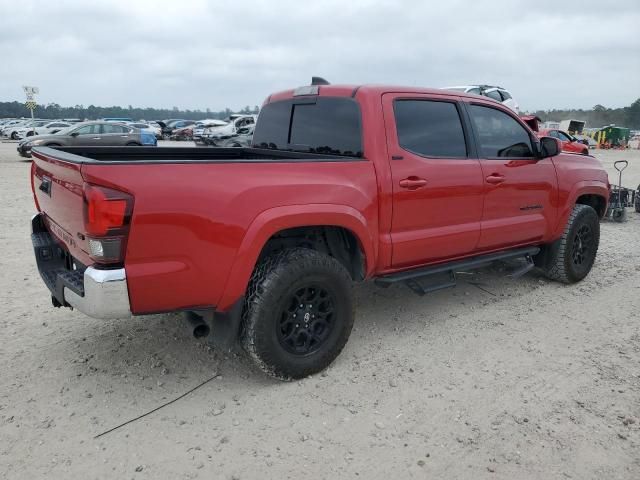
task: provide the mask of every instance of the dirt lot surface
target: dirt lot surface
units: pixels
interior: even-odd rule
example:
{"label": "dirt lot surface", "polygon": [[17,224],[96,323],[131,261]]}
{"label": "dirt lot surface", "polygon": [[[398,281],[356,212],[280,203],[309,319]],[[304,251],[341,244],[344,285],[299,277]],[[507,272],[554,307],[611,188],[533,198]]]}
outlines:
{"label": "dirt lot surface", "polygon": [[[189,337],[179,315],[161,315],[111,321],[95,320],[69,310],[52,308],[48,293],[36,271],[29,236],[29,219],[34,210],[28,179],[29,163],[18,158],[14,144],[0,144],[1,241],[3,246],[1,288],[4,308],[0,323],[0,479],[64,478],[207,479],[465,478],[474,479],[640,479],[640,215],[630,211],[628,224],[603,223],[600,253],[592,273],[580,285],[562,286],[532,272],[520,280],[508,280],[499,266],[462,276],[458,288],[418,297],[402,286],[381,291],[369,283],[356,287],[358,310],[355,328],[344,352],[325,373],[298,382],[279,383],[255,371],[242,355],[220,353]],[[640,151],[598,153],[611,173],[613,160],[627,157],[631,162],[625,184],[640,184]],[[183,394],[217,373],[217,378],[177,402],[96,440],[94,436]]]}

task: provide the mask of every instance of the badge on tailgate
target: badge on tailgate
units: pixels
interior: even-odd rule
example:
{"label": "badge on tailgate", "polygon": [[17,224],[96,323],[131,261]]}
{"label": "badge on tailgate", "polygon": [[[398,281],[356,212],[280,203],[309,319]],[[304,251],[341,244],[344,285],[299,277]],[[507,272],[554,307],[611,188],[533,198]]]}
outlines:
{"label": "badge on tailgate", "polygon": [[72,235],[66,231],[61,227],[52,221],[47,217],[45,220],[47,226],[52,234],[68,246],[72,248],[76,248],[76,243]]}

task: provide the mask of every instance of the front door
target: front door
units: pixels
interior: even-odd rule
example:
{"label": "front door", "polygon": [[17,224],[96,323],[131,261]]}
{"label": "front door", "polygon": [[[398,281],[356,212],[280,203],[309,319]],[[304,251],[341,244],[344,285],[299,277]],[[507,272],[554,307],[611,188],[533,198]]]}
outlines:
{"label": "front door", "polygon": [[471,154],[469,135],[460,119],[462,111],[455,97],[439,96],[437,101],[429,95],[389,93],[383,96],[383,107],[393,185],[393,212],[391,234],[393,247],[392,264],[394,268],[417,265],[462,256],[473,251],[479,239],[482,210],[483,178],[479,160]]}
{"label": "front door", "polygon": [[472,127],[475,133],[485,187],[485,191],[480,240],[478,245],[479,249],[494,250],[539,241],[549,234],[557,216],[557,208],[554,200],[557,193],[557,182],[555,169],[551,158],[539,159],[535,157],[530,134],[523,123],[505,110],[485,103],[481,104],[475,102],[467,105]]}
{"label": "front door", "polygon": [[73,131],[73,133],[77,133],[77,135],[70,137],[69,144],[73,146],[96,146],[100,145],[100,124],[88,124],[80,127]]}

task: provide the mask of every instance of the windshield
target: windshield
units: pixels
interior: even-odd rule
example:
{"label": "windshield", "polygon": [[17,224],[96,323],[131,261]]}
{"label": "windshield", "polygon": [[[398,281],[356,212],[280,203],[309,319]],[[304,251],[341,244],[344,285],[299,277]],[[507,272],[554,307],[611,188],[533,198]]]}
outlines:
{"label": "windshield", "polygon": [[315,97],[311,98],[298,98],[276,102],[266,105],[260,113],[253,139],[253,147],[345,156],[362,157],[361,121],[360,110],[357,102],[350,98],[342,97]]}

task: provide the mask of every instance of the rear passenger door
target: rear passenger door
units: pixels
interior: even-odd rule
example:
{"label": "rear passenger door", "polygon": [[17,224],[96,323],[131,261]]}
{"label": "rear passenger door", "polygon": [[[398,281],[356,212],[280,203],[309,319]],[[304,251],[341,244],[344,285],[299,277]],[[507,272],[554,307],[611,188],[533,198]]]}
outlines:
{"label": "rear passenger door", "polygon": [[100,145],[109,146],[118,146],[125,145],[129,142],[136,139],[129,133],[131,129],[122,125],[112,124],[101,124],[101,136]]}
{"label": "rear passenger door", "polygon": [[465,255],[473,251],[479,239],[482,210],[483,180],[479,160],[475,157],[470,141],[470,134],[462,121],[462,110],[455,97],[412,94],[388,93],[383,96],[383,108],[393,186],[393,210],[391,234],[393,246],[392,267],[412,266]]}
{"label": "rear passenger door", "polygon": [[557,194],[557,182],[555,169],[551,158],[539,159],[534,156],[533,140],[529,131],[520,120],[504,108],[472,102],[467,107],[479,154],[484,182],[484,206],[482,216],[481,233],[478,248],[490,250],[537,242],[549,235],[556,218],[557,210],[555,199]]}

